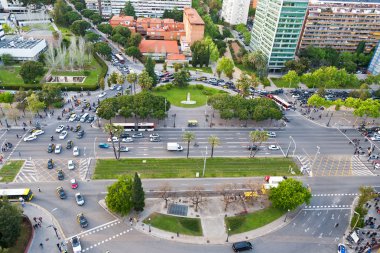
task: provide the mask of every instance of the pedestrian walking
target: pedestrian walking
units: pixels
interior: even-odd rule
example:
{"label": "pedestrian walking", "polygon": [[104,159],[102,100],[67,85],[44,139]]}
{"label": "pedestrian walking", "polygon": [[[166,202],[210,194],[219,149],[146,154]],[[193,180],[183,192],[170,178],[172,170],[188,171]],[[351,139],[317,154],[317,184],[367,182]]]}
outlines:
{"label": "pedestrian walking", "polygon": [[38,186],[38,191],[41,192],[41,190]]}
{"label": "pedestrian walking", "polygon": [[21,152],[17,152],[19,153],[19,157],[21,157]]}
{"label": "pedestrian walking", "polygon": [[41,223],[42,223],[42,217],[40,217],[38,218]]}
{"label": "pedestrian walking", "polygon": [[56,244],[59,250],[60,252],[61,250],[61,248],[59,243]]}
{"label": "pedestrian walking", "polygon": [[42,249],[43,247],[43,243],[42,242],[39,244]]}
{"label": "pedestrian walking", "polygon": [[20,135],[16,134],[17,139],[20,137],[18,136]]}
{"label": "pedestrian walking", "polygon": [[32,219],[36,222],[37,222],[37,218],[35,217]]}
{"label": "pedestrian walking", "polygon": [[39,227],[41,227],[41,223],[39,222],[37,223]]}

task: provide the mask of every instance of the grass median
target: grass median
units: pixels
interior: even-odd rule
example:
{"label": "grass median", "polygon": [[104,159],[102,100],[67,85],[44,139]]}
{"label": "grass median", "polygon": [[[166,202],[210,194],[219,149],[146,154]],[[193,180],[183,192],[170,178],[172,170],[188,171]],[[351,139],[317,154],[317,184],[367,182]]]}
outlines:
{"label": "grass median", "polygon": [[24,160],[14,160],[12,161],[8,161],[0,170],[0,182],[12,182],[17,174],[21,168],[24,162]]}
{"label": "grass median", "polygon": [[[202,173],[204,162],[204,158],[182,158],[140,159],[123,159],[119,160],[111,159],[98,159],[95,168],[94,179],[114,179],[121,175],[127,174],[132,176],[136,171],[140,174],[142,178],[194,178],[197,172]],[[296,165],[292,159],[288,158],[214,158],[207,159],[205,177],[235,177],[258,176],[263,176],[267,175],[278,176],[290,175],[289,170],[290,165],[294,171],[298,171]]]}
{"label": "grass median", "polygon": [[201,222],[199,218],[193,218],[174,216],[157,213],[154,213],[144,220],[144,223],[149,224],[153,227],[170,232],[177,233],[185,235],[198,236],[202,236]]}
{"label": "grass median", "polygon": [[268,207],[268,208],[244,215],[242,215],[231,217],[226,217],[225,220],[226,227],[230,229],[230,234],[236,234],[245,232],[259,228],[270,223],[284,215],[286,211],[282,210],[272,207]]}

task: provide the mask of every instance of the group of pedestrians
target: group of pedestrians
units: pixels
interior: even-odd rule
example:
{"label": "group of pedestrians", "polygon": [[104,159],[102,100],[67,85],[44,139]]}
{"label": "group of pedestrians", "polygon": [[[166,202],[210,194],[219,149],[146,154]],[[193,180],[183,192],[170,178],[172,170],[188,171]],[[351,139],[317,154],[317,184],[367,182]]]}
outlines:
{"label": "group of pedestrians", "polygon": [[38,217],[34,217],[33,219],[35,223],[34,225],[33,223],[33,227],[35,230],[42,227],[42,217],[36,218]]}

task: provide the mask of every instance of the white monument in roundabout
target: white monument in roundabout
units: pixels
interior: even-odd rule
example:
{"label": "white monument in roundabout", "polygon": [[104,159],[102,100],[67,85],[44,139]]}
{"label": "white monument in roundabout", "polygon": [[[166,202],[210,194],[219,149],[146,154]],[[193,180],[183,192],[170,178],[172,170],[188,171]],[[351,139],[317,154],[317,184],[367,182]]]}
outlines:
{"label": "white monument in roundabout", "polygon": [[196,101],[194,101],[190,100],[190,94],[188,91],[187,95],[187,99],[185,101],[181,101],[182,104],[196,104]]}

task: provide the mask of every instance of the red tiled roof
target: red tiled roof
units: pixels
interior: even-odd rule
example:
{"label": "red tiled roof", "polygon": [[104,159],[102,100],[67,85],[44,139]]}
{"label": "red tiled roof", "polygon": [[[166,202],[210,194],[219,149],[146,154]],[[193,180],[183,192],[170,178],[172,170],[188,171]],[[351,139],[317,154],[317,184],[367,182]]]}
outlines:
{"label": "red tiled roof", "polygon": [[197,25],[203,25],[205,24],[203,20],[200,16],[196,10],[190,7],[184,7],[184,14],[187,16],[190,23],[190,24]]}
{"label": "red tiled roof", "polygon": [[179,54],[179,51],[178,46],[176,41],[155,40],[142,40],[139,46],[141,53],[160,53],[175,54]]}
{"label": "red tiled roof", "polygon": [[186,59],[185,55],[181,54],[171,54],[167,56],[167,60],[184,60]]}

